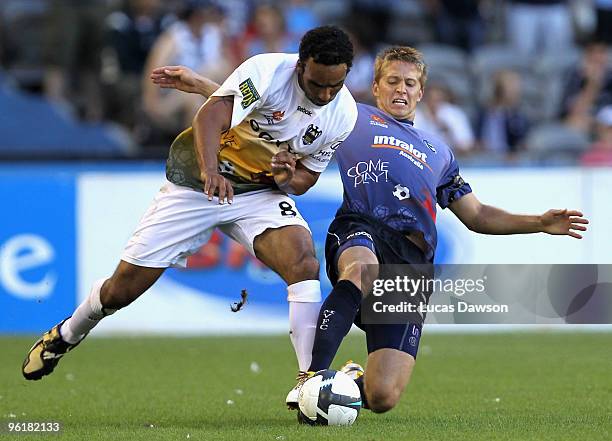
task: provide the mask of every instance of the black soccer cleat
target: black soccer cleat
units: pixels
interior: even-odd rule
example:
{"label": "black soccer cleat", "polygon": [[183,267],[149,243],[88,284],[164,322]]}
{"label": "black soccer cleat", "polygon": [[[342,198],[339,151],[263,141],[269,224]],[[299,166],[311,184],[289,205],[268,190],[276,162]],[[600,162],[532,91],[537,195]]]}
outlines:
{"label": "black soccer cleat", "polygon": [[67,319],[65,319],[43,334],[43,336],[33,345],[25,359],[22,366],[22,373],[26,380],[39,380],[44,376],[52,373],[62,356],[78,345],[83,339],[74,344],[67,343],[62,338],[59,330],[61,326]]}

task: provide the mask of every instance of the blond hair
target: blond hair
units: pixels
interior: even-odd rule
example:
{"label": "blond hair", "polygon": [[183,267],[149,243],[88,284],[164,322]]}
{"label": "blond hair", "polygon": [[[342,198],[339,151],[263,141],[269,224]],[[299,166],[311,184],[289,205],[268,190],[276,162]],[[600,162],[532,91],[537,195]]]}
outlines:
{"label": "blond hair", "polygon": [[419,81],[423,90],[427,79],[427,67],[424,61],[422,53],[413,47],[405,46],[392,46],[380,52],[376,57],[374,69],[374,81],[378,82],[382,77],[385,64],[389,62],[396,61],[410,63],[414,64],[420,74]]}

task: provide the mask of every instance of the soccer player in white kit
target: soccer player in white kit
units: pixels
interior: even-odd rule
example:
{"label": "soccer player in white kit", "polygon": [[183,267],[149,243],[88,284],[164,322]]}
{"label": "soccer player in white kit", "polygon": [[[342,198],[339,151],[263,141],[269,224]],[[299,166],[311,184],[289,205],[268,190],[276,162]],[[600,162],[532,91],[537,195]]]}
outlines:
{"label": "soccer player in white kit", "polygon": [[[357,115],[356,103],[343,83],[353,61],[353,47],[348,37],[340,28],[324,26],[309,31],[302,39],[299,54],[262,54],[249,59],[239,66],[197,113],[190,128],[181,133],[172,144],[166,168],[166,180],[126,246],[117,269],[111,277],[95,282],[89,295],[71,316],[49,330],[34,345],[24,361],[22,371],[25,379],[36,380],[52,372],[61,357],[76,346],[101,319],[128,305],[146,291],[168,267],[184,267],[188,256],[200,248],[217,228],[241,244],[284,279],[288,286],[290,333],[301,372],[310,365],[313,339],[321,300],[319,269],[309,228],[288,194],[302,194],[314,185],[338,146],[352,131]],[[287,400],[298,400],[296,390]]]}

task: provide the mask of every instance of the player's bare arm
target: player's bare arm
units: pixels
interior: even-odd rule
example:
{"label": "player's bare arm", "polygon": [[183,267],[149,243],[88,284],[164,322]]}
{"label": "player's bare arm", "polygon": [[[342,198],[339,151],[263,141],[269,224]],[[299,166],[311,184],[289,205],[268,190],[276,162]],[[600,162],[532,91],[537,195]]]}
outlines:
{"label": "player's bare arm", "polygon": [[213,94],[221,85],[209,79],[198,74],[189,68],[184,66],[162,66],[152,70],[150,77],[153,83],[157,85],[161,88],[174,89],[189,93],[194,93],[199,94],[207,98]]}
{"label": "player's bare arm", "polygon": [[317,182],[320,173],[310,170],[304,166],[298,161],[296,161],[293,155],[286,151],[281,151],[273,156],[271,162],[271,168],[273,176],[278,187],[287,193],[298,195],[303,194]]}
{"label": "player's bare arm", "polygon": [[204,192],[211,201],[216,191],[218,194],[219,204],[224,204],[227,197],[228,203],[232,203],[234,194],[230,181],[219,174],[217,157],[221,134],[230,128],[233,108],[233,97],[229,96],[213,97],[199,109],[193,121],[193,126],[197,160],[200,167],[201,179],[204,184]]}
{"label": "player's bare arm", "polygon": [[451,203],[449,207],[454,214],[472,231],[479,233],[496,235],[536,233],[542,232],[554,235],[567,235],[579,239],[583,236],[576,231],[586,231],[586,226],[589,222],[580,211],[564,209],[551,209],[541,215],[521,215],[509,213],[501,209],[481,203],[474,194],[470,193]]}

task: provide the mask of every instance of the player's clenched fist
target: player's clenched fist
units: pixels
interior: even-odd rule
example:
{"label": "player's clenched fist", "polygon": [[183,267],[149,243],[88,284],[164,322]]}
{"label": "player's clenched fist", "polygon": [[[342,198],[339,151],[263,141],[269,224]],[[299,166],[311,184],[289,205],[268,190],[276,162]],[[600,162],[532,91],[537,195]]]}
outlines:
{"label": "player's clenched fist", "polygon": [[219,204],[224,204],[227,197],[227,202],[231,204],[233,202],[234,190],[229,180],[228,180],[217,172],[208,172],[203,180],[204,180],[204,193],[208,196],[208,200],[212,202],[215,192],[218,192],[218,198]]}
{"label": "player's clenched fist", "polygon": [[289,184],[293,177],[295,172],[296,161],[293,155],[286,151],[281,151],[272,157],[271,164],[271,168],[276,184],[281,188]]}

